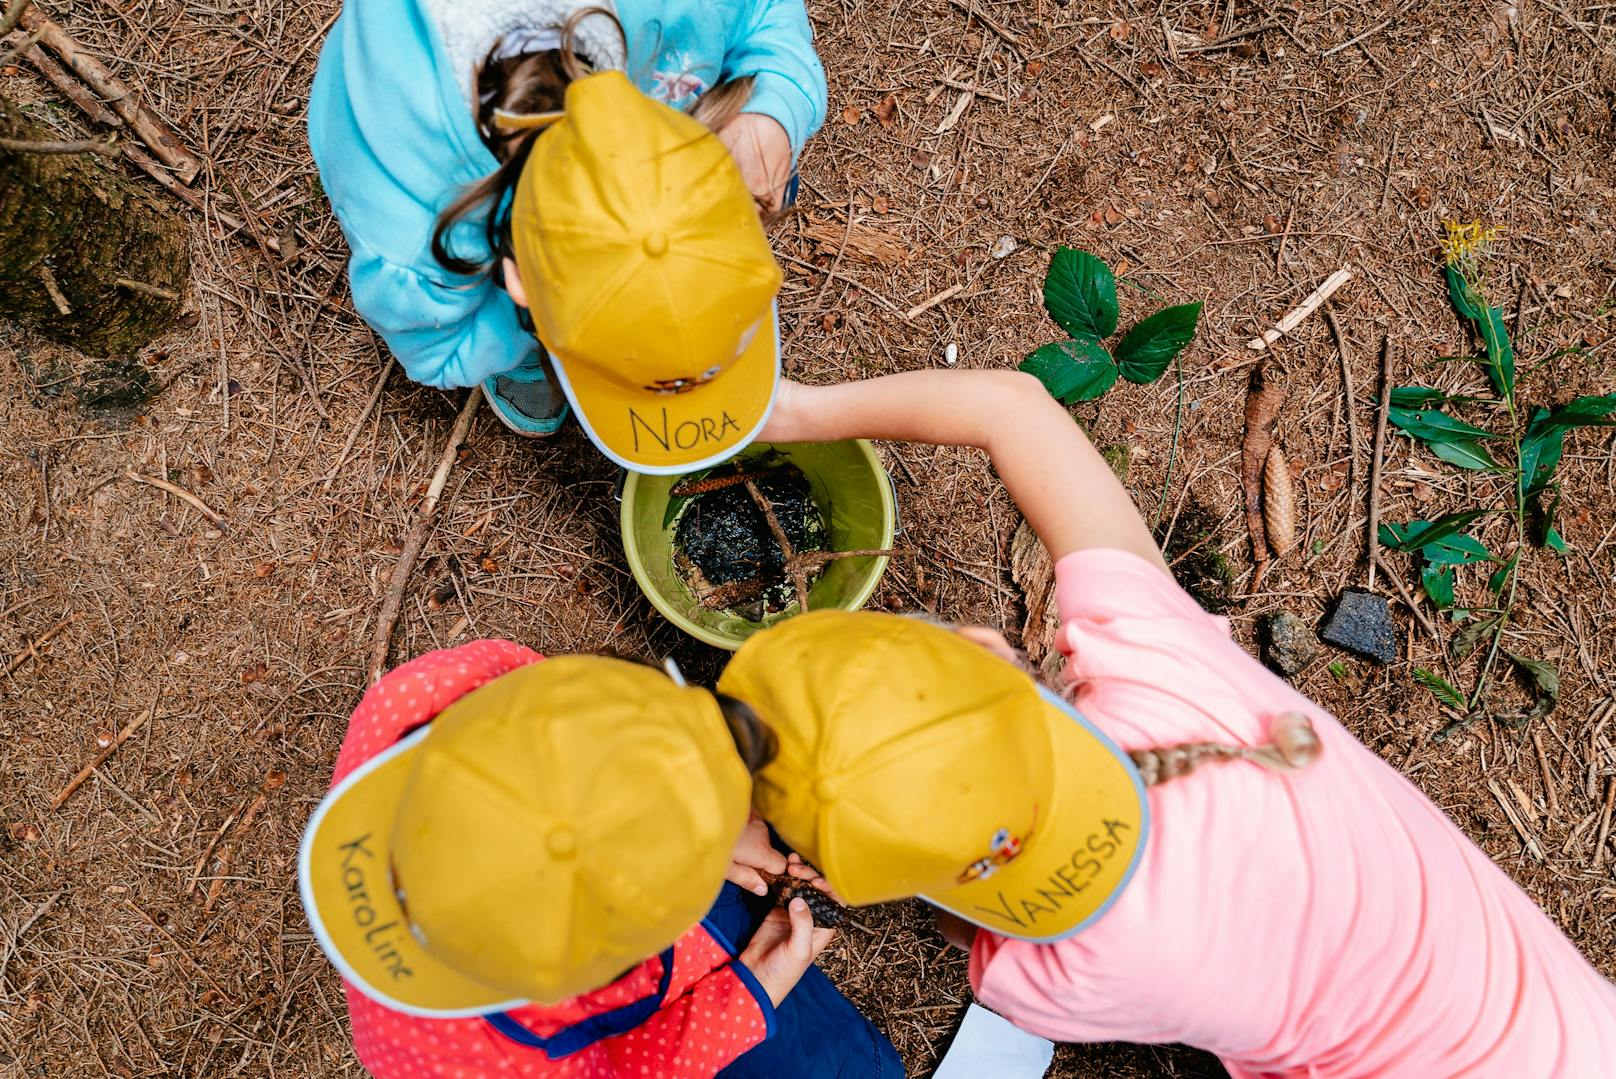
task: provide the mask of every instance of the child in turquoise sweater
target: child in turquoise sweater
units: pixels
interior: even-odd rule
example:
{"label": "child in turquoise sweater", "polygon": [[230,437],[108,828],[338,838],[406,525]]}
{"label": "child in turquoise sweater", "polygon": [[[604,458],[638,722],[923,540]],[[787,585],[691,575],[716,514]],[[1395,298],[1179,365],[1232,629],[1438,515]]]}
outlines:
{"label": "child in turquoise sweater", "polygon": [[567,404],[546,374],[544,350],[502,286],[497,238],[492,246],[487,221],[503,212],[517,172],[542,129],[505,121],[561,111],[565,88],[581,71],[621,70],[648,96],[703,118],[717,130],[761,210],[776,210],[789,199],[795,156],[824,118],[826,88],[802,0],[617,0],[614,11],[557,0],[348,0],[322,51],[309,109],[310,142],[321,177],[352,250],[350,277],[356,308],[385,340],[412,379],[440,388],[481,385],[500,419],[522,434],[551,434],[566,416]]}

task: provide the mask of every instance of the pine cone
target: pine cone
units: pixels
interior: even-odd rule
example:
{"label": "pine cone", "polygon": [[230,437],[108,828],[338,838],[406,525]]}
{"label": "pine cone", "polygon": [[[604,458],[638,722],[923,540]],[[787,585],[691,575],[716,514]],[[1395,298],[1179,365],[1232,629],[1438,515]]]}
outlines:
{"label": "pine cone", "polygon": [[845,922],[848,916],[848,910],[829,895],[815,887],[807,881],[784,874],[774,874],[759,870],[760,874],[769,886],[769,894],[775,905],[784,908],[795,898],[800,896],[807,904],[815,926],[822,928],[837,928]]}

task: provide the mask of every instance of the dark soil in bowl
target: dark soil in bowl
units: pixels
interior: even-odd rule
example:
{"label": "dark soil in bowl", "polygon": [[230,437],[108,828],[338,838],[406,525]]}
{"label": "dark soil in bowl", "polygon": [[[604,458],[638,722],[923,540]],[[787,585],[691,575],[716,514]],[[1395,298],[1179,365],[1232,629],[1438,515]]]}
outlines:
{"label": "dark soil in bowl", "polygon": [[[674,547],[676,567],[698,597],[707,597],[716,588],[738,582],[761,581],[766,587],[762,595],[728,609],[753,621],[786,608],[795,596],[785,569],[785,556],[764,515],[743,484],[735,484],[692,496],[677,518]],[[783,531],[797,553],[824,550],[826,524],[801,470],[788,463],[775,465],[760,475],[755,461],[743,465],[760,491],[770,502]],[[710,480],[736,472],[732,467],[709,474]]]}

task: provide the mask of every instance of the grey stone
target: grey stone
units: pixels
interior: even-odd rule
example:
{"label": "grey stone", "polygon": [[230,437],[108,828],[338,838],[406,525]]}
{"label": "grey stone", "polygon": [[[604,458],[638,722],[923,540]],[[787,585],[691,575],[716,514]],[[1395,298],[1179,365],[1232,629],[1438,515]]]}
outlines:
{"label": "grey stone", "polygon": [[1289,611],[1282,611],[1264,616],[1262,626],[1263,658],[1268,665],[1286,677],[1293,677],[1310,663],[1318,652],[1319,640],[1311,625],[1303,618]]}
{"label": "grey stone", "polygon": [[1321,631],[1321,637],[1327,643],[1385,664],[1393,663],[1397,657],[1397,640],[1387,601],[1382,597],[1357,589],[1348,589],[1343,592]]}

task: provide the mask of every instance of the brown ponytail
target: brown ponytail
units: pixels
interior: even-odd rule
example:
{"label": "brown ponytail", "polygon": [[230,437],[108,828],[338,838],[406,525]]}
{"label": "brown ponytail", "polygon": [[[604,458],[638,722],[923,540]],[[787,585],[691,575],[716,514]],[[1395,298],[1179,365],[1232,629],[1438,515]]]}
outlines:
{"label": "brown ponytail", "polygon": [[715,692],[715,696],[739,754],[749,773],[755,775],[771,762],[778,753],[778,743],[775,733],[747,704],[733,697]]}
{"label": "brown ponytail", "polygon": [[[536,139],[544,132],[542,128],[508,132],[495,126],[495,110],[521,114],[561,111],[567,86],[591,72],[574,47],[577,27],[586,17],[603,16],[614,21],[627,53],[627,39],[614,13],[603,7],[584,7],[573,12],[560,29],[560,48],[497,59],[498,42],[478,69],[475,82],[478,98],[477,131],[500,165],[497,170],[464,190],[440,213],[430,241],[433,257],[450,272],[468,275],[494,274],[502,257],[512,256],[509,240],[510,199]],[[711,130],[717,131],[739,114],[751,96],[752,78],[745,77],[717,84],[693,102],[687,111]],[[463,221],[486,206],[484,237],[488,257],[475,260],[457,255],[448,248],[449,233]]]}

